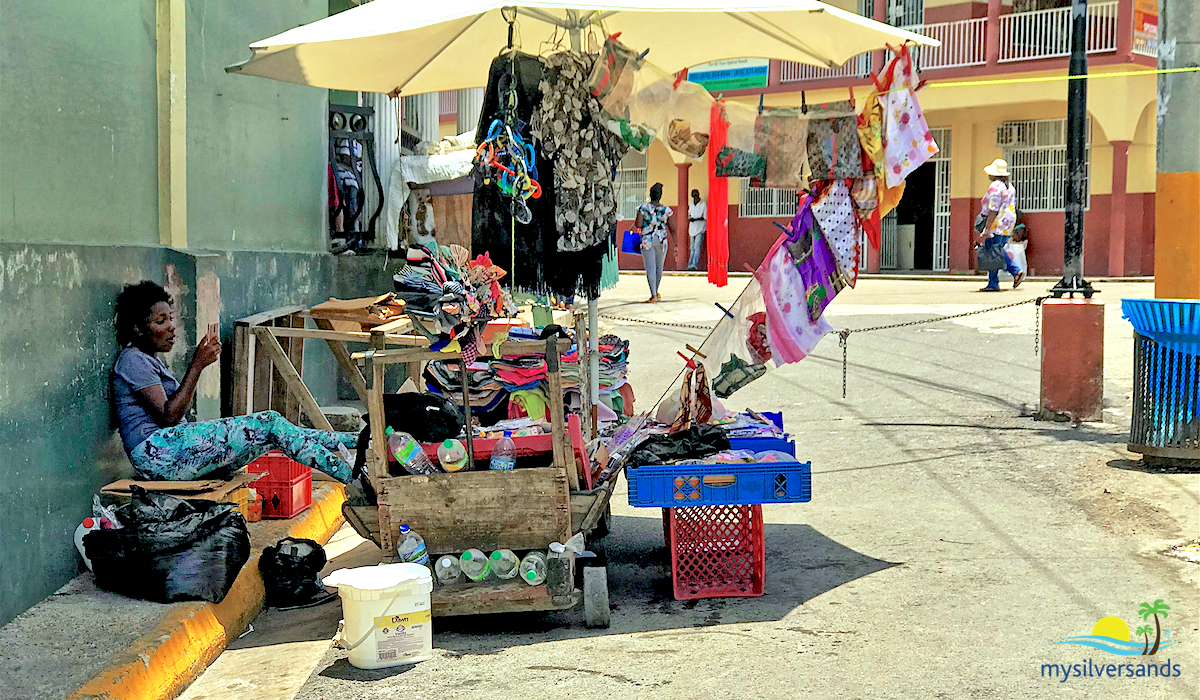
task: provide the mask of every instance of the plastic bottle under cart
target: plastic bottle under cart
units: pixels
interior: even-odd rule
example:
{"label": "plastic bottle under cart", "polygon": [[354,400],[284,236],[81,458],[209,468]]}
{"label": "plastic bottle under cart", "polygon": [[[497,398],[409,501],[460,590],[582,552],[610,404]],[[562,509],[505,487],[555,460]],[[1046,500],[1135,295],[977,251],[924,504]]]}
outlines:
{"label": "plastic bottle under cart", "polygon": [[490,564],[492,571],[498,579],[505,580],[509,580],[515,578],[518,574],[518,569],[520,561],[512,551],[507,549],[500,549],[492,552],[490,556]]}
{"label": "plastic bottle under cart", "polygon": [[103,529],[113,529],[110,527],[103,527],[100,518],[87,517],[83,520],[74,533],[74,542],[85,564],[89,570],[92,570],[92,564],[85,552],[83,541],[83,536],[94,530]]}
{"label": "plastic bottle under cart", "polygon": [[402,524],[399,529],[402,540],[399,547],[399,553],[402,561],[429,566],[429,558],[424,540],[406,524]]}
{"label": "plastic bottle under cart", "polygon": [[436,468],[425,453],[420,443],[407,433],[396,431],[389,426],[385,429],[388,450],[396,459],[405,470],[414,475],[426,475],[439,473]]}
{"label": "plastic bottle under cart", "polygon": [[515,469],[516,455],[516,449],[515,444],[511,437],[511,431],[505,430],[502,438],[498,440],[492,451],[489,463],[489,469],[497,471],[509,471]]}
{"label": "plastic bottle under cart", "polygon": [[438,583],[442,585],[450,584],[459,582],[462,578],[459,557],[451,555],[446,555],[439,558],[436,563],[435,572]]}
{"label": "plastic bottle under cart", "polygon": [[530,585],[539,585],[545,582],[547,574],[548,564],[547,556],[544,552],[538,551],[533,551],[528,554],[522,560],[519,567],[520,578]]}
{"label": "plastic bottle under cart", "polygon": [[460,566],[463,573],[469,580],[477,582],[485,580],[488,576],[490,572],[490,562],[486,555],[481,551],[477,549],[470,549],[462,553],[460,560]]}

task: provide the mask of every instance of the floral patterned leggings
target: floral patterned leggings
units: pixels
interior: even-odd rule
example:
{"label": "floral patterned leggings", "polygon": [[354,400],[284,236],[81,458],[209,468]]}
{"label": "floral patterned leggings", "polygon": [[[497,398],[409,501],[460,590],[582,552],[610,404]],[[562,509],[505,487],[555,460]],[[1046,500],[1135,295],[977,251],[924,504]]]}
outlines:
{"label": "floral patterned leggings", "polygon": [[272,450],[280,450],[293,460],[319,470],[344,483],[350,482],[352,467],[338,455],[338,444],[352,449],[356,444],[359,434],[351,432],[331,432],[297,427],[275,411],[265,411],[246,415],[186,424],[158,429],[132,451],[129,458],[141,479],[183,481],[196,479],[222,468],[239,467]]}

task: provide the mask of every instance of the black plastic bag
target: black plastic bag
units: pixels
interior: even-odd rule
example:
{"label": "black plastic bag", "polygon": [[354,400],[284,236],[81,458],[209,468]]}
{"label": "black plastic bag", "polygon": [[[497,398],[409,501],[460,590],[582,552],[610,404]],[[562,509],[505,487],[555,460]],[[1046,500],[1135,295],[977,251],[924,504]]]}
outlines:
{"label": "black plastic bag", "polygon": [[266,595],[266,604],[270,607],[285,609],[315,605],[330,601],[337,594],[332,594],[319,582],[319,573],[328,561],[322,545],[313,540],[287,537],[273,545],[265,548],[259,560],[259,568],[264,580]]}
{"label": "black plastic bag", "polygon": [[[463,428],[463,415],[457,404],[447,397],[430,392],[385,394],[383,398],[386,424],[396,431],[408,433],[416,440],[423,443],[438,442],[458,436]],[[370,440],[370,415],[365,417],[367,424],[360,433],[353,475],[357,479],[365,474],[365,453]]]}
{"label": "black plastic bag", "polygon": [[628,463],[635,466],[656,465],[679,459],[700,459],[731,448],[726,432],[718,426],[706,424],[695,424],[689,428],[668,434],[654,434],[641,442],[631,455]]}
{"label": "black plastic bag", "polygon": [[217,603],[223,600],[250,554],[250,539],[244,518],[233,505],[202,501],[187,501],[132,486],[132,502],[115,510],[124,528],[111,530],[94,530],[84,536],[83,543],[100,588],[131,597],[165,603],[192,600],[202,600]]}

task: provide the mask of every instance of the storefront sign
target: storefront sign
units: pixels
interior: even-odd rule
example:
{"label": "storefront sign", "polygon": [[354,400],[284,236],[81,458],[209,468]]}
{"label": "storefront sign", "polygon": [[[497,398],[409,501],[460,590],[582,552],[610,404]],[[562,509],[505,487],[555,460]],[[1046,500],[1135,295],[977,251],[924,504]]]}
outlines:
{"label": "storefront sign", "polygon": [[764,88],[768,85],[769,59],[731,59],[702,64],[689,69],[687,79],[702,86],[710,92],[715,92],[728,90]]}
{"label": "storefront sign", "polygon": [[1133,46],[1135,50],[1142,49],[1150,53],[1157,53],[1158,17],[1158,0],[1135,0],[1134,7]]}

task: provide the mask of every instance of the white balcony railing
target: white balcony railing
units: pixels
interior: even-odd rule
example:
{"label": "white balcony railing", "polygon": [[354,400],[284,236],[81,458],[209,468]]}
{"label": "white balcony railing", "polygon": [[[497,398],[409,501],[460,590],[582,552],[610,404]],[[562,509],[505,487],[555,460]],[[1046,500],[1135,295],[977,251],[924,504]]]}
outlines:
{"label": "white balcony railing", "polygon": [[923,70],[981,65],[986,64],[986,17],[964,20],[923,25],[906,26],[901,28],[942,41],[941,47],[914,47],[911,52],[918,67]]}
{"label": "white balcony railing", "polygon": [[871,60],[871,53],[864,53],[849,60],[842,66],[835,69],[827,69],[790,61],[781,61],[780,83],[789,83],[844,78],[865,78],[870,74]]}
{"label": "white balcony railing", "polygon": [[[1071,7],[1059,8],[1001,15],[1000,20],[1000,62],[1007,62],[1069,56],[1070,50],[1071,20]],[[1116,51],[1117,45],[1117,27],[1118,1],[1088,5],[1087,30],[1087,53],[1099,53]]]}

